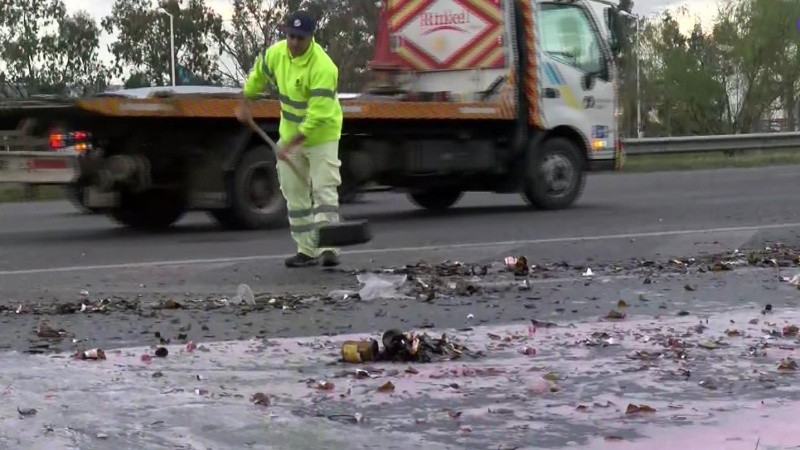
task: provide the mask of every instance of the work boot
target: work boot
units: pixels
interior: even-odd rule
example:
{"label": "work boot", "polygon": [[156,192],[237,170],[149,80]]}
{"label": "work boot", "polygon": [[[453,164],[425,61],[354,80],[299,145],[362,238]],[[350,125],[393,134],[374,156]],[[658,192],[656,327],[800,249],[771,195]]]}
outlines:
{"label": "work boot", "polygon": [[297,253],[296,255],[289,258],[285,260],[286,267],[294,268],[303,267],[315,266],[319,263],[318,259],[307,255],[303,253]]}
{"label": "work boot", "polygon": [[322,265],[325,267],[329,267],[338,266],[340,263],[338,255],[330,250],[326,250],[321,255]]}

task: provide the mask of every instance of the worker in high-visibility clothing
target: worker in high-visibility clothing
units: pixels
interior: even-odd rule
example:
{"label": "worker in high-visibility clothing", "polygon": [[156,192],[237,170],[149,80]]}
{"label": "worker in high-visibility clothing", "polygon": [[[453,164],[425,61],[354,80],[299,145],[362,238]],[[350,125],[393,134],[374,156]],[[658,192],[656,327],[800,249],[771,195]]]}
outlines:
{"label": "worker in high-visibility clothing", "polygon": [[[338,151],[343,118],[341,106],[337,96],[338,68],[329,56],[315,40],[316,21],[308,12],[300,11],[289,16],[285,26],[286,38],[268,47],[263,54],[257,57],[243,88],[243,100],[237,109],[237,118],[246,123],[252,116],[250,101],[270,83],[277,88],[281,107],[278,145],[279,149],[277,169],[281,190],[287,202],[291,236],[297,244],[297,254],[284,261],[287,267],[304,267],[318,265],[321,259],[323,266],[335,266],[339,264],[339,251],[335,248],[317,248],[318,226],[339,221],[339,207],[338,188],[341,183],[340,166]],[[298,178],[290,167],[280,160],[289,159],[298,170],[302,178]]]}

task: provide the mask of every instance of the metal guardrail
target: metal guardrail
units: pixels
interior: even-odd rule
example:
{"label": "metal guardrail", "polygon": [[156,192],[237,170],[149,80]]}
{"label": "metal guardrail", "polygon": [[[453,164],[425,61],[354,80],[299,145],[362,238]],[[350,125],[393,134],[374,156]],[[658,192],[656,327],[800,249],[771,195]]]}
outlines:
{"label": "metal guardrail", "polygon": [[26,135],[23,131],[17,130],[0,130],[0,152],[32,151],[46,149],[48,148],[49,140],[47,137],[38,137]]}
{"label": "metal guardrail", "polygon": [[726,135],[698,136],[662,137],[635,139],[623,139],[622,143],[625,153],[631,155],[693,153],[723,151],[737,151],[794,148],[800,149],[800,132],[776,132],[772,133],[761,133]]}
{"label": "metal guardrail", "polygon": [[39,151],[29,152],[19,151],[17,152],[0,152],[0,183],[41,184],[66,184],[73,183],[79,174],[77,155],[68,153],[50,152],[45,154]]}

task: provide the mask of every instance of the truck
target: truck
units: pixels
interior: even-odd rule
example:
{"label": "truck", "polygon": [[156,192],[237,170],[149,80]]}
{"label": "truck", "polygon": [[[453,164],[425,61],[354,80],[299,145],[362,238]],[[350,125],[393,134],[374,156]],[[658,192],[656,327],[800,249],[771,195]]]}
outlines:
{"label": "truck", "polygon": [[[623,155],[617,128],[616,61],[620,51],[623,30],[619,8],[611,0],[381,0],[374,55],[368,64],[370,79],[363,91],[339,96],[344,116],[340,148],[342,192],[354,192],[370,182],[404,192],[416,206],[431,210],[445,210],[456,204],[466,191],[517,193],[532,207],[552,210],[570,207],[584,191],[587,172],[619,169]],[[207,211],[223,229],[268,229],[288,226],[286,207],[277,179],[276,156],[251,128],[237,121],[234,110],[241,97],[239,88],[167,87],[142,91],[122,90],[79,99],[28,100],[0,106],[0,183],[63,184],[82,194],[82,204],[128,227],[152,230],[168,228],[190,210]],[[266,94],[252,104],[256,124],[275,139],[281,114],[280,96]]]}

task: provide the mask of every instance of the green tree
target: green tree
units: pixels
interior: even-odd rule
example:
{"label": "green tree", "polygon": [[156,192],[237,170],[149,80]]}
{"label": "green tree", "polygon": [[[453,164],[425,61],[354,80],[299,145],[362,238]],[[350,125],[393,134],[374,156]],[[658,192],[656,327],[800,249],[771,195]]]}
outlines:
{"label": "green tree", "polygon": [[252,67],[256,57],[272,44],[281,38],[280,29],[284,15],[283,4],[284,0],[279,0],[271,7],[261,0],[233,0],[233,9],[230,29],[223,30],[216,35],[220,47],[223,51],[233,62],[231,66],[223,66],[221,74],[228,85],[241,86],[244,80]]}
{"label": "green tree", "polygon": [[138,81],[146,80],[153,85],[168,85],[171,77],[170,18],[157,8],[163,8],[174,16],[175,51],[177,63],[185,67],[194,74],[212,83],[216,83],[220,80],[219,65],[219,52],[215,48],[216,37],[223,34],[223,21],[219,14],[206,5],[204,0],[188,0],[185,8],[176,0],[159,0],[157,7],[153,8],[150,0],[116,0],[110,15],[102,20],[102,27],[107,33],[116,34],[116,40],[109,48],[115,59],[114,72],[120,77],[126,70],[133,74],[141,75]]}
{"label": "green tree", "polygon": [[152,86],[152,82],[148,79],[146,75],[140,72],[133,72],[126,80],[124,84],[124,88],[127,89],[150,87]]}
{"label": "green tree", "polygon": [[308,10],[318,18],[319,26],[316,39],[338,65],[340,74],[340,91],[357,91],[361,89],[367,77],[366,64],[373,57],[375,38],[378,30],[379,10],[374,0],[291,0],[286,0],[290,11],[301,7]]}
{"label": "green tree", "polygon": [[[637,32],[637,21],[641,20],[632,16],[621,16],[621,26],[622,30],[621,43],[621,51],[617,61],[616,81],[621,112],[620,123],[620,133],[624,136],[636,136],[637,128],[637,101],[638,97],[637,86],[637,47],[639,36]],[[621,11],[632,12],[633,4],[632,0],[621,0],[620,5]]]}
{"label": "green tree", "polygon": [[713,43],[702,31],[697,24],[688,37],[680,33],[677,21],[669,15],[665,15],[660,30],[659,41],[654,44],[655,56],[659,61],[653,77],[658,89],[656,97],[658,116],[666,134],[675,135],[713,134],[721,132],[722,110],[720,106],[725,97],[724,88],[715,77],[714,67],[704,64],[709,54],[715,51]]}
{"label": "green tree", "polygon": [[[648,57],[643,65],[643,72],[647,73],[648,82],[645,88],[644,101],[647,105],[647,112],[655,111],[655,120],[647,120],[648,136],[681,134],[683,130],[686,119],[681,112],[682,95],[681,91],[682,71],[688,68],[684,66],[688,59],[685,48],[688,39],[680,33],[676,19],[666,12],[659,23],[642,35],[649,48]],[[693,95],[694,91],[687,89],[689,96]]]}
{"label": "green tree", "polygon": [[318,19],[317,42],[326,50],[339,67],[340,73],[340,90],[359,90],[366,78],[365,64],[372,56],[374,48],[374,40],[377,29],[379,11],[373,0],[336,0],[332,1],[318,0],[276,0],[269,6],[259,0],[234,0],[231,32],[223,33],[221,46],[235,62],[235,67],[225,69],[225,77],[235,85],[240,85],[251,68],[255,59],[266,47],[283,38],[282,27],[287,13],[306,8]]}
{"label": "green tree", "polygon": [[[795,124],[800,86],[800,56],[796,21],[800,14],[800,0],[728,0],[722,7],[710,33],[706,33],[697,25],[687,35],[679,32],[677,21],[667,13],[657,24],[645,24],[642,28],[642,71],[641,78],[645,126],[648,136],[663,135],[742,133],[758,131],[763,120],[782,108],[790,124]],[[621,76],[620,102],[623,108],[623,124],[635,124],[635,78],[631,77],[636,60],[630,59],[625,71],[626,52],[623,56],[623,70]]]}
{"label": "green tree", "polygon": [[99,56],[99,46],[100,28],[91,15],[84,11],[80,11],[74,14],[64,17],[59,23],[59,31],[56,49],[56,54],[60,77],[59,85],[63,86],[67,91],[75,95],[84,96],[104,90],[110,78],[108,69],[101,62]]}
{"label": "green tree", "polygon": [[769,115],[774,108],[783,106],[793,109],[797,101],[796,94],[800,78],[800,69],[798,65],[797,34],[796,22],[800,14],[800,3],[796,0],[729,0],[722,8],[713,32],[718,46],[728,101],[728,116],[732,129],[737,132],[749,132],[757,130],[762,119]]}
{"label": "green tree", "polygon": [[704,33],[698,22],[688,35],[681,33],[677,20],[670,13],[664,13],[659,21],[643,28],[642,97],[646,135],[651,136],[663,135],[668,136],[726,133],[730,128],[726,117],[727,101],[718,46],[712,35]]}
{"label": "green tree", "polygon": [[[658,72],[662,66],[656,45],[660,43],[661,37],[658,24],[643,18],[635,18],[632,25],[634,38],[630,41],[621,58],[625,70],[620,81],[619,100],[622,107],[622,124],[629,124],[629,136],[636,136],[637,126],[637,105],[641,102],[642,116],[642,128],[646,136],[658,135],[660,119],[652,120],[650,112],[659,104],[660,92],[658,78]],[[638,21],[638,32],[636,29],[636,21]]]}
{"label": "green tree", "polygon": [[57,28],[59,18],[65,17],[66,9],[61,0],[16,0],[0,2],[0,56],[5,66],[5,76],[6,90],[10,95],[23,96],[40,93],[54,93],[55,78],[57,77],[56,56],[59,36],[52,30]]}
{"label": "green tree", "polygon": [[99,40],[100,30],[92,17],[83,11],[66,16],[66,8],[61,0],[17,0],[0,4],[0,56],[6,69],[2,82],[5,87],[0,95],[26,96],[35,94],[86,95],[105,88],[106,71],[99,59]]}

